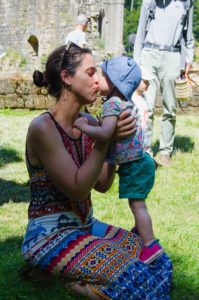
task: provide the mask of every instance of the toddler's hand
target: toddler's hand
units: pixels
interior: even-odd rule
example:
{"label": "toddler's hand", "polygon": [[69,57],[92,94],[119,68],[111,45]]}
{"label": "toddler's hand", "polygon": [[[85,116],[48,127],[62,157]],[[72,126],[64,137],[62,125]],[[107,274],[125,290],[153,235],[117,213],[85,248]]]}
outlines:
{"label": "toddler's hand", "polygon": [[88,119],[85,117],[79,117],[74,123],[74,127],[80,130],[81,132],[83,130],[84,126],[88,124]]}

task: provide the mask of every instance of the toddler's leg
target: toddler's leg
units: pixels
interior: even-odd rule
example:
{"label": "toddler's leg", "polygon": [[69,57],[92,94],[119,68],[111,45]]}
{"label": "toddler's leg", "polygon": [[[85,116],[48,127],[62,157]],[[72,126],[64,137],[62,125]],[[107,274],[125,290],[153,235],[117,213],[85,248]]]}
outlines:
{"label": "toddler's leg", "polygon": [[138,231],[140,235],[143,240],[144,246],[138,259],[145,263],[150,263],[161,255],[164,251],[164,250],[157,240],[154,239],[154,237],[151,218],[147,210],[147,206],[143,200],[136,199],[129,199],[129,204],[133,213],[135,217],[135,223],[137,227]]}
{"label": "toddler's leg", "polygon": [[133,199],[129,199],[129,205],[134,215],[135,219],[135,224],[142,239],[145,246],[149,246],[154,239],[154,236],[152,227],[152,223],[151,218],[147,210],[147,207],[144,201],[140,200]]}

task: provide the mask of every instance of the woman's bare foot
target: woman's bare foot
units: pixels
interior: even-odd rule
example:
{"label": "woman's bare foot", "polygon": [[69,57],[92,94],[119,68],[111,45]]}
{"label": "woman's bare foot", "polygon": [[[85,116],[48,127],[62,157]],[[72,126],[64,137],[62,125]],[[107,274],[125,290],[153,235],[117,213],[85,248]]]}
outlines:
{"label": "woman's bare foot", "polygon": [[80,294],[79,295],[87,297],[89,299],[96,300],[100,300],[104,298],[99,297],[97,294],[92,291],[91,287],[87,284],[83,286],[76,282],[69,282],[71,283],[66,283],[65,282],[64,287],[67,288],[71,289],[72,292],[76,294]]}

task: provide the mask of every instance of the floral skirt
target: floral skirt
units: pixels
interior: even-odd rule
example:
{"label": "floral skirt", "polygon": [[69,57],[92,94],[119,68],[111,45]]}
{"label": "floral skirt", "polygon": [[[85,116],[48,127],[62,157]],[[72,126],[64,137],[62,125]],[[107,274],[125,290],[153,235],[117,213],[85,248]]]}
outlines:
{"label": "floral skirt", "polygon": [[52,273],[57,273],[67,278],[68,280],[77,281],[81,284],[89,284],[93,291],[104,299],[117,299],[121,300],[138,299],[162,300],[170,299],[169,294],[170,286],[172,275],[172,265],[170,260],[165,253],[149,265],[139,262],[138,257],[142,247],[142,243],[140,237],[129,231],[96,221],[96,223],[89,230],[71,229],[63,228],[42,240],[34,245],[26,258],[32,263],[38,265],[43,269]]}

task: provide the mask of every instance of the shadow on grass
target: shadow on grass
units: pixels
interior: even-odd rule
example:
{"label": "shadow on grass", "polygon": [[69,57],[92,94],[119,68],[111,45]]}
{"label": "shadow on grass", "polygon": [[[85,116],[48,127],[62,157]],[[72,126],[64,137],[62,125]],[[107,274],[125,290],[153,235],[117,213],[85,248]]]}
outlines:
{"label": "shadow on grass", "polygon": [[[59,279],[55,277],[53,282],[50,286],[43,282],[36,282],[26,278],[26,280],[19,276],[18,271],[24,264],[24,261],[21,252],[22,237],[18,236],[14,236],[4,241],[0,240],[0,274],[2,274],[0,277],[0,299],[25,299],[29,300],[48,299],[52,300],[59,299],[75,300],[76,299],[86,299],[81,297],[73,296],[71,294],[68,290],[64,289]],[[191,272],[191,266],[189,270],[183,268],[185,261],[185,257],[182,252],[182,256],[173,255],[172,259],[174,267],[174,275],[171,293],[171,300],[198,300],[197,275],[196,273]]]}
{"label": "shadow on grass", "polygon": [[9,148],[0,147],[0,167],[1,167],[9,163],[16,162],[21,162],[22,160],[21,156],[19,154],[15,149]]}
{"label": "shadow on grass", "polygon": [[0,287],[1,285],[0,294],[0,299],[5,300],[17,299],[34,300],[43,300],[47,299],[52,300],[57,300],[61,299],[74,300],[78,299],[81,300],[85,300],[85,298],[77,296],[72,295],[67,289],[63,287],[61,280],[56,277],[53,278],[53,282],[50,285],[45,282],[40,282],[34,281],[30,279],[25,279],[18,274],[19,269],[25,264],[24,260],[21,253],[21,248],[23,237],[18,236],[14,236],[11,238],[7,239],[4,241],[0,240]]}
{"label": "shadow on grass", "polygon": [[[64,288],[59,279],[56,276],[50,286],[43,282],[36,282],[29,279],[24,279],[18,274],[18,270],[24,265],[24,261],[21,252],[22,237],[18,236],[13,236],[13,237],[0,242],[0,274],[2,274],[0,277],[0,299],[25,299],[30,300],[47,299],[52,300],[65,299],[69,300],[82,299],[86,299],[82,297],[73,296],[70,292]],[[171,300],[194,300],[198,299],[197,279],[195,274],[191,273],[190,271],[183,268],[185,258],[182,253],[181,257],[174,255],[172,258],[174,266],[174,277],[171,292]],[[182,268],[184,272],[181,272]]]}
{"label": "shadow on grass", "polygon": [[187,253],[183,253],[180,255],[172,255],[171,258],[173,265],[174,271],[173,276],[173,280],[171,288],[171,300],[197,300],[199,299],[198,278],[198,274],[197,261],[195,266],[193,267],[191,263],[187,265]]}
{"label": "shadow on grass", "polygon": [[[193,151],[195,144],[192,138],[191,138],[187,136],[182,136],[176,135],[174,141],[174,152],[177,151],[179,151],[187,153],[191,153]],[[160,141],[156,140],[152,147],[154,155],[155,156],[159,150],[159,142]]]}
{"label": "shadow on grass", "polygon": [[9,203],[7,202],[12,201],[16,203],[21,202],[28,202],[30,198],[30,191],[29,186],[25,183],[26,184],[21,184],[14,182],[16,181],[11,181],[5,180],[0,178],[0,206],[4,204],[5,203]]}

